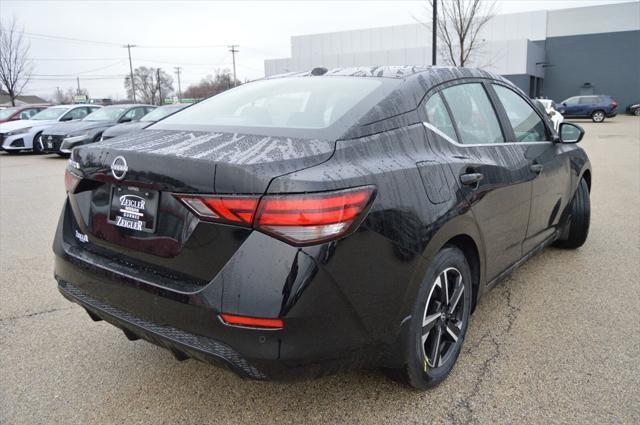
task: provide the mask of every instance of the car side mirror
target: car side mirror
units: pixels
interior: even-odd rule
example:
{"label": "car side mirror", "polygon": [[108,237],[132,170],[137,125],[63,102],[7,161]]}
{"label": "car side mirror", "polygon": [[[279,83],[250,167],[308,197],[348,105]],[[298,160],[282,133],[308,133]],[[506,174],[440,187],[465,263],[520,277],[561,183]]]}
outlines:
{"label": "car side mirror", "polygon": [[124,117],[119,120],[120,124],[121,123],[131,122],[133,120],[129,117]]}
{"label": "car side mirror", "polygon": [[559,131],[560,143],[573,144],[577,143],[581,141],[585,133],[584,129],[580,126],[576,124],[567,122],[560,123]]}

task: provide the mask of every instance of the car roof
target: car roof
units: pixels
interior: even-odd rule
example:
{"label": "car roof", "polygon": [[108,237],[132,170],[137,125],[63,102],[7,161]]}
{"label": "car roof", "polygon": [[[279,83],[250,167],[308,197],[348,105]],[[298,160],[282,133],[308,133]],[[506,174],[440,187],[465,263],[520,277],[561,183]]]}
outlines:
{"label": "car roof", "polygon": [[124,108],[143,107],[155,107],[155,105],[143,104],[115,104],[113,105],[108,105],[103,107],[106,108]]}
{"label": "car roof", "polygon": [[388,78],[397,79],[406,79],[420,75],[426,76],[453,77],[460,75],[460,78],[465,77],[489,78],[502,80],[503,78],[496,74],[476,68],[465,68],[444,66],[404,65],[400,65],[394,66],[390,65],[388,66],[367,66],[336,68],[329,69],[323,68],[316,68],[307,71],[286,73],[267,77],[267,79],[289,77],[305,77],[309,76],[322,77],[339,76],[362,77]]}

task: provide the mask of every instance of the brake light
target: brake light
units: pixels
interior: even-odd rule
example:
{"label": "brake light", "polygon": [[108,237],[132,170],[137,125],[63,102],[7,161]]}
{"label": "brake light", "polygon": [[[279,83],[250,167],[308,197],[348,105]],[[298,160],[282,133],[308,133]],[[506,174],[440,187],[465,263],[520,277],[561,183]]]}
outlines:
{"label": "brake light", "polygon": [[616,108],[618,105],[617,101],[613,99],[612,100],[611,106],[614,108]]}
{"label": "brake light", "polygon": [[259,198],[256,196],[188,196],[178,195],[178,198],[194,212],[198,216],[206,220],[247,226],[251,226]]}
{"label": "brake light", "polygon": [[220,317],[223,323],[236,326],[253,327],[272,329],[281,329],[285,326],[283,320],[279,319],[275,319],[259,318],[233,315],[221,313]]}
{"label": "brake light", "polygon": [[69,193],[73,193],[82,179],[81,177],[76,175],[68,170],[65,170],[64,182],[65,184],[66,191]]}
{"label": "brake light", "polygon": [[291,195],[267,195],[262,198],[257,213],[254,227],[264,232],[286,240],[296,245],[306,245],[330,240],[344,235],[357,226],[361,220],[362,214],[371,202],[374,191],[373,186],[332,192]]}
{"label": "brake light", "polygon": [[376,189],[372,186],[328,192],[286,195],[266,195],[260,198],[256,196],[207,196],[175,195],[182,202],[200,218],[204,220],[239,225],[253,228],[299,246],[314,244],[341,237],[356,228],[363,218],[366,211],[372,200]]}

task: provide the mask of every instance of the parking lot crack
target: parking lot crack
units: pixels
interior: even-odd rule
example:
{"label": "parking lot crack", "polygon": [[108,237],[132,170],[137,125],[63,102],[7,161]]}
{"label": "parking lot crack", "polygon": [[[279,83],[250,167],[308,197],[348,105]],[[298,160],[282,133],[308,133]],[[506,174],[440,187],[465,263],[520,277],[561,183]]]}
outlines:
{"label": "parking lot crack", "polygon": [[65,307],[49,309],[36,312],[2,318],[0,318],[0,323],[9,322],[27,318],[29,318],[60,311],[68,310],[74,308],[74,306],[68,306],[70,307]]}

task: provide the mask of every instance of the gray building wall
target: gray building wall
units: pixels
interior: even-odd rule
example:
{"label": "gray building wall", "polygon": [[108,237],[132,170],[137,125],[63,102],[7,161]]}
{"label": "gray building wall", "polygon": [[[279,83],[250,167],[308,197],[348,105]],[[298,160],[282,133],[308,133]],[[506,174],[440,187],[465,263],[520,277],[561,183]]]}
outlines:
{"label": "gray building wall", "polygon": [[619,103],[619,112],[623,111],[629,104],[640,102],[640,31],[615,32],[555,37],[549,37],[546,41],[546,60],[549,66],[545,68],[544,95],[559,102],[571,96],[579,95],[584,82],[593,85],[594,94],[607,94],[613,96]]}

